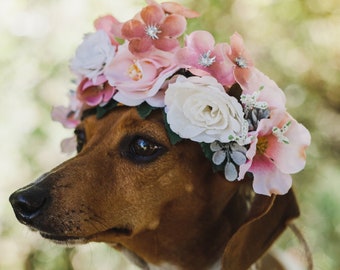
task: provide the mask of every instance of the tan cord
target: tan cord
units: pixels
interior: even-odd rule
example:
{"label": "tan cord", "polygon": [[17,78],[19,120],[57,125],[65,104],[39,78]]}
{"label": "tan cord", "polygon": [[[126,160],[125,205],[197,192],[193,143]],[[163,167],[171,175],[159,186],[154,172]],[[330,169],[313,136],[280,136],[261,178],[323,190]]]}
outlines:
{"label": "tan cord", "polygon": [[306,259],[307,265],[307,270],[313,270],[313,260],[311,251],[304,237],[301,232],[295,224],[292,223],[288,225],[289,227],[298,239],[303,246]]}

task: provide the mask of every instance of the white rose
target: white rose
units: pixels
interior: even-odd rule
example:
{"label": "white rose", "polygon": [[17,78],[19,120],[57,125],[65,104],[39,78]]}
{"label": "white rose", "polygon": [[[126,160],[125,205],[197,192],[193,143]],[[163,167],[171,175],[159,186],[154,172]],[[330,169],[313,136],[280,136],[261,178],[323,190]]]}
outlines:
{"label": "white rose", "polygon": [[85,35],[83,42],[79,46],[76,51],[75,57],[71,60],[70,67],[73,72],[79,75],[95,80],[99,75],[103,73],[103,70],[107,64],[109,64],[113,58],[115,54],[115,47],[111,43],[109,36],[103,30],[99,30],[99,31]]}
{"label": "white rose", "polygon": [[226,143],[233,140],[242,134],[242,124],[244,123],[242,106],[239,103],[236,98],[228,95],[221,84],[219,84],[215,78],[209,76],[201,77],[191,77],[187,78],[183,76],[179,76],[175,83],[170,84],[165,94],[165,102],[168,122],[172,131],[179,135],[181,138],[185,138],[199,142],[211,143],[215,140]]}

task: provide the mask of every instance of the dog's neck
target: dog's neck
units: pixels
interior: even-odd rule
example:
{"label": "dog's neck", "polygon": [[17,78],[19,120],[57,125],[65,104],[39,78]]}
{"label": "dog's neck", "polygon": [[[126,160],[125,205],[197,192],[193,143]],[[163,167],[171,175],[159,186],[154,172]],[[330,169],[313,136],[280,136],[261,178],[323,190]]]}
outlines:
{"label": "dog's neck", "polygon": [[[172,264],[168,263],[163,263],[156,265],[149,263],[146,262],[134,253],[122,247],[118,247],[118,248],[122,254],[123,253],[129,261],[144,270],[179,270],[183,269],[183,268],[177,265]],[[205,270],[221,270],[222,268],[222,258],[221,258],[212,265]]]}
{"label": "dog's neck", "polygon": [[[175,201],[170,202],[164,206],[158,226],[154,229],[147,230],[136,235],[131,238],[121,241],[123,252],[138,265],[144,269],[185,270],[202,269],[221,269],[220,261],[226,244],[235,229],[242,220],[240,213],[245,206],[237,202],[238,198],[234,191],[231,191],[230,186],[222,179],[209,179],[210,191],[209,197],[205,192],[204,197],[197,196],[196,192],[184,196]],[[181,205],[190,203],[193,205],[191,212],[181,211]],[[226,205],[238,205],[237,209],[232,209]],[[233,199],[235,203],[229,203]],[[212,177],[220,177],[216,175]]]}

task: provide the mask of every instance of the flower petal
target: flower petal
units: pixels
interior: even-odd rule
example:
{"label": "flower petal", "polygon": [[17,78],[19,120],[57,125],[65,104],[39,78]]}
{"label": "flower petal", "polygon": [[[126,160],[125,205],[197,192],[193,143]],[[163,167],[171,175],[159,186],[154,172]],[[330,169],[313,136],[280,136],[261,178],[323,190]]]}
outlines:
{"label": "flower petal", "polygon": [[246,158],[245,153],[238,151],[232,151],[230,155],[235,164],[239,166],[246,163],[247,159]]}
{"label": "flower petal", "polygon": [[235,181],[237,179],[238,175],[237,169],[236,168],[234,164],[230,162],[227,162],[225,168],[224,172],[225,178],[229,181]]}
{"label": "flower petal", "polygon": [[236,32],[230,37],[231,51],[229,55],[232,61],[234,62],[236,58],[244,54],[245,51],[243,39],[241,35]]}
{"label": "flower petal", "polygon": [[186,28],[187,24],[187,23],[184,17],[179,15],[174,14],[166,17],[161,27],[161,36],[174,37],[176,38],[177,37],[183,34]]}
{"label": "flower petal", "polygon": [[145,23],[145,24],[149,26],[152,25],[157,25],[161,23],[165,16],[164,12],[160,5],[151,4],[146,7],[142,9],[141,13],[141,17]]}
{"label": "flower petal", "polygon": [[75,128],[80,122],[80,120],[79,119],[75,119],[69,116],[70,112],[71,114],[72,112],[70,109],[63,106],[55,106],[57,107],[53,107],[51,114],[52,120],[55,121],[59,122],[66,128]]}
{"label": "flower petal", "polygon": [[175,56],[177,62],[180,67],[187,68],[196,67],[197,65],[197,59],[199,58],[199,54],[195,51],[187,47],[186,47],[178,49]]}
{"label": "flower petal", "polygon": [[250,171],[252,172],[254,177],[253,184],[253,188],[256,193],[265,195],[270,196],[273,194],[277,194],[282,195],[288,192],[292,185],[292,179],[289,174],[285,174],[281,172],[277,169],[275,165],[267,160],[261,159],[263,160],[256,159],[253,163],[253,165]]}
{"label": "flower petal", "polygon": [[210,50],[210,51],[214,51],[215,40],[211,33],[201,30],[200,31],[196,31],[192,32],[189,36],[186,37],[186,46],[191,49],[194,50],[200,54],[205,53]]}
{"label": "flower petal", "polygon": [[289,121],[291,121],[291,124],[285,134],[289,140],[289,144],[282,143],[277,141],[277,138],[274,138],[276,143],[277,147],[273,148],[270,154],[274,160],[274,162],[276,165],[283,173],[290,174],[296,173],[302,170],[305,166],[306,160],[306,156],[305,149],[309,146],[311,141],[311,137],[309,131],[301,124],[300,124],[288,114],[286,116],[282,121],[280,126]]}
{"label": "flower petal", "polygon": [[187,18],[194,18],[200,16],[198,15],[200,14],[195,11],[189,9],[177,3],[173,2],[163,2],[165,3],[161,3],[162,8],[166,11],[165,12],[172,14],[178,14],[183,16]]}
{"label": "flower petal", "polygon": [[219,151],[217,151],[213,154],[212,159],[213,163],[217,165],[218,165],[222,164],[226,157],[226,155],[225,151],[221,150]]}
{"label": "flower petal", "polygon": [[137,38],[132,40],[131,40],[129,44],[129,50],[134,54],[139,54],[144,53],[150,50],[152,45],[152,43],[151,39],[147,38],[140,38],[142,39]]}
{"label": "flower petal", "polygon": [[155,47],[160,50],[167,51],[171,51],[178,47],[179,47],[179,41],[177,39],[163,38],[162,39],[154,40],[153,41]]}
{"label": "flower petal", "polygon": [[77,142],[76,136],[75,136],[68,138],[64,139],[61,143],[61,149],[63,153],[71,154],[71,152],[72,154],[75,150],[76,152]]}
{"label": "flower petal", "polygon": [[94,25],[97,31],[98,30],[104,30],[110,37],[113,44],[117,45],[119,44],[115,41],[115,37],[121,38],[122,37],[121,33],[121,29],[123,24],[116,19],[116,18],[111,15],[105,15],[107,16],[100,17],[95,20]]}
{"label": "flower petal", "polygon": [[145,26],[142,22],[138,20],[133,19],[124,23],[121,30],[123,37],[129,40],[132,39],[136,38],[140,38],[145,37]]}
{"label": "flower petal", "polygon": [[253,68],[248,67],[246,68],[242,68],[235,66],[234,71],[234,76],[236,81],[241,85],[245,85],[249,79],[251,75]]}
{"label": "flower petal", "polygon": [[243,82],[240,84],[244,94],[252,94],[255,92],[260,90],[260,92],[257,101],[266,101],[270,109],[275,108],[285,110],[286,98],[284,92],[280,89],[276,83],[267,76],[257,69],[256,68],[252,68],[251,74],[247,81]]}

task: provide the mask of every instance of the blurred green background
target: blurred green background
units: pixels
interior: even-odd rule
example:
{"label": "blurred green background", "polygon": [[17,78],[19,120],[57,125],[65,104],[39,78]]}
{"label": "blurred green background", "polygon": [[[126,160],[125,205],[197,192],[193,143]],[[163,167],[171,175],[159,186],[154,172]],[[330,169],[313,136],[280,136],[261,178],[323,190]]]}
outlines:
{"label": "blurred green background", "polygon": [[[69,157],[60,153],[59,142],[73,132],[63,129],[61,125],[50,120],[50,110],[53,105],[67,104],[67,91],[73,87],[68,62],[84,33],[93,31],[92,22],[96,17],[110,13],[122,21],[127,20],[144,5],[144,1],[130,0],[120,1],[106,0],[0,0],[0,165],[0,269],[54,270],[65,269],[133,269],[120,254],[102,244],[93,244],[77,247],[62,248],[45,240],[17,222],[8,202],[9,193],[30,182],[44,172],[49,170]],[[253,57],[257,67],[276,81],[286,94],[288,110],[296,119],[304,124],[312,132],[312,144],[308,151],[308,162],[304,171],[294,176],[294,183],[301,209],[301,218],[296,222],[307,239],[313,254],[315,269],[340,270],[340,135],[340,5],[338,0],[210,0],[179,1],[201,13],[201,18],[190,20],[189,30],[202,29],[212,32],[218,41],[228,41],[233,32],[237,31],[244,37],[246,45]],[[287,231],[277,245],[302,253],[302,248],[291,232]]]}

